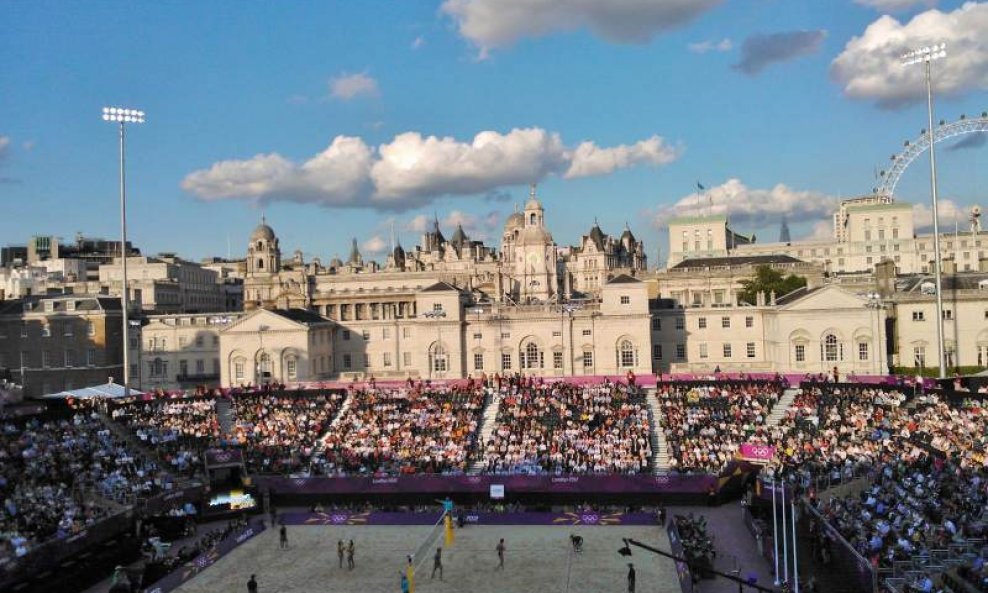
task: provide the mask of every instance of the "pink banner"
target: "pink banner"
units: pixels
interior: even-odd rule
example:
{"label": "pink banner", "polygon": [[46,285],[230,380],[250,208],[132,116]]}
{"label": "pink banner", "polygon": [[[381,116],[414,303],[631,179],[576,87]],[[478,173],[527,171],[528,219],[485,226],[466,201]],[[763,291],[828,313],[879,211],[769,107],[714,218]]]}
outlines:
{"label": "pink banner", "polygon": [[740,454],[743,459],[755,462],[768,462],[774,457],[775,447],[765,445],[750,443],[745,443],[740,446]]}

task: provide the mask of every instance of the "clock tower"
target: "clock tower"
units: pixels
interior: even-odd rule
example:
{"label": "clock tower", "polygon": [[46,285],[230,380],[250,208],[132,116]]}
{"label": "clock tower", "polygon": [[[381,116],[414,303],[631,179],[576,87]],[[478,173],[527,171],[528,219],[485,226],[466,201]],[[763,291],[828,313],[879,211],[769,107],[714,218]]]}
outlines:
{"label": "clock tower", "polygon": [[522,303],[549,300],[557,294],[557,250],[551,234],[546,230],[544,220],[544,209],[536,195],[536,186],[532,184],[530,195],[523,212],[523,223],[513,249],[515,287]]}

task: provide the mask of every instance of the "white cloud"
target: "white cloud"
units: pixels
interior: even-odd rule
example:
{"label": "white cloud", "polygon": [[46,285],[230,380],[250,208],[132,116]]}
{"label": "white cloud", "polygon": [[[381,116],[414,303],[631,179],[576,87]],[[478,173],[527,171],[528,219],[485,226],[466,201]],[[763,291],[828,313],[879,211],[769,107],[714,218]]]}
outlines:
{"label": "white cloud", "polygon": [[430,228],[433,219],[423,214],[419,214],[403,224],[400,228],[405,231],[420,233],[425,232],[427,228]]}
{"label": "white cloud", "polygon": [[834,228],[832,220],[821,220],[814,223],[809,232],[804,238],[805,240],[817,241],[830,240],[834,239]]}
{"label": "white cloud", "polygon": [[392,142],[379,147],[379,159],[374,165],[371,174],[380,202],[396,199],[420,198],[443,194],[471,194],[485,192],[498,186],[522,184],[541,179],[551,173],[561,170],[567,163],[566,149],[558,135],[538,128],[513,129],[507,134],[490,131],[479,132],[469,144],[450,137],[423,136],[415,131],[397,135]]}
{"label": "white cloud", "polygon": [[732,178],[718,186],[709,188],[699,196],[695,193],[681,198],[674,204],[661,209],[655,214],[654,221],[657,227],[664,227],[672,217],[705,214],[727,215],[732,219],[756,228],[779,224],[784,215],[790,223],[816,220],[830,216],[838,205],[838,199],[818,192],[793,189],[783,184],[778,184],[770,189],[756,189],[748,187],[738,179]]}
{"label": "white cloud", "polygon": [[924,6],[928,8],[935,6],[938,0],[854,0],[857,4],[877,10],[884,13],[905,11],[920,6]]}
{"label": "white cloud", "polygon": [[420,36],[416,37],[411,44],[411,48],[414,50],[420,49],[424,45],[426,41],[424,36]]}
{"label": "white cloud", "polygon": [[424,136],[417,132],[402,133],[374,149],[355,137],[338,136],[325,151],[299,165],[276,153],[262,154],[249,159],[220,161],[209,168],[191,172],[182,182],[182,188],[204,199],[284,200],[316,203],[327,206],[404,210],[425,204],[443,195],[489,195],[502,187],[537,182],[553,174],[569,178],[609,174],[621,169],[638,165],[664,165],[676,159],[680,151],[669,147],[658,135],[633,144],[606,148],[587,141],[572,149],[564,145],[559,135],[539,128],[513,129],[505,134],[493,131],[480,132],[467,143],[448,137]]}
{"label": "white cloud", "polygon": [[363,96],[377,96],[379,92],[377,81],[365,72],[363,73],[350,74],[344,73],[331,79],[329,83],[330,91],[331,96],[342,100],[349,100]]}
{"label": "white cloud", "polygon": [[221,161],[208,168],[191,173],[182,181],[181,188],[207,200],[238,198],[256,200],[283,200],[299,202],[313,202],[328,206],[359,206],[369,193],[368,180],[372,159],[372,151],[360,138],[337,136],[326,150],[300,165],[294,163],[275,153],[257,155],[250,159]]}
{"label": "white cloud", "polygon": [[[962,230],[969,226],[969,210],[950,199],[938,199],[939,227],[941,233],[953,232],[956,221]],[[924,203],[918,203],[913,206],[914,218],[914,225],[917,231],[932,232],[933,225],[932,206]]]}
{"label": "white cloud", "polygon": [[924,69],[921,65],[905,66],[901,64],[901,55],[910,49],[943,42],[947,44],[948,57],[933,64],[934,80],[937,94],[957,96],[973,90],[988,88],[988,45],[984,41],[988,25],[988,3],[967,2],[952,12],[944,12],[934,9],[919,14],[904,24],[890,16],[882,16],[869,25],[861,36],[852,38],[831,65],[830,73],[848,98],[874,101],[883,108],[899,108],[925,99]]}
{"label": "white cloud", "polygon": [[563,177],[572,178],[610,174],[616,170],[642,164],[659,166],[667,164],[679,158],[681,150],[669,146],[657,135],[648,139],[640,141],[632,145],[620,145],[609,148],[602,148],[589,141],[581,142],[572,153],[570,166]]}
{"label": "white cloud", "polygon": [[460,34],[480,50],[481,57],[485,57],[489,50],[510,45],[521,38],[542,36],[557,32],[586,28],[599,37],[619,43],[645,43],[660,33],[688,23],[716,6],[722,4],[722,0],[445,0],[440,10],[455,21]]}
{"label": "white cloud", "polygon": [[372,255],[380,255],[386,252],[388,248],[388,243],[379,235],[375,235],[361,244],[360,248],[362,253]]}
{"label": "white cloud", "polygon": [[689,44],[688,47],[689,51],[700,54],[704,54],[712,51],[721,52],[727,52],[733,49],[733,41],[727,37],[718,42],[706,40],[706,41]]}

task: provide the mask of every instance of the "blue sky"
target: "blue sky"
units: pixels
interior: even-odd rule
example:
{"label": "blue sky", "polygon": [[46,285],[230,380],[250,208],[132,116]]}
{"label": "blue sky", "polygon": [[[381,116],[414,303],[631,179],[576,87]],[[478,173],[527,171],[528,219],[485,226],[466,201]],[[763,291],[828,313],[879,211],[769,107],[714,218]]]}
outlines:
{"label": "blue sky", "polygon": [[[0,12],[0,244],[22,244],[32,234],[118,236],[116,133],[98,114],[104,104],[145,109],[148,123],[128,129],[129,237],[146,252],[175,251],[189,258],[240,253],[263,212],[281,238],[283,249],[326,259],[347,252],[351,236],[371,251],[387,244],[392,219],[404,245],[416,244],[422,221],[436,213],[447,224],[462,220],[470,233],[497,241],[500,223],[536,180],[557,242],[574,245],[596,217],[606,232],[618,233],[627,221],[653,256],[665,243],[661,221],[692,210],[697,180],[707,186],[714,210],[728,212],[737,228],[774,241],[783,211],[797,236],[825,232],[826,216],[837,199],[870,191],[879,168],[926,124],[919,69],[905,73],[895,57],[909,46],[946,40],[952,54],[936,66],[938,120],[988,110],[988,3],[912,0],[618,0],[604,5],[582,0],[452,0],[445,2],[243,3],[5,2]],[[970,148],[950,151],[940,144],[941,194],[953,213],[988,200],[988,152],[976,136]],[[899,200],[928,203],[928,170],[923,159],[907,171],[897,191]]]}

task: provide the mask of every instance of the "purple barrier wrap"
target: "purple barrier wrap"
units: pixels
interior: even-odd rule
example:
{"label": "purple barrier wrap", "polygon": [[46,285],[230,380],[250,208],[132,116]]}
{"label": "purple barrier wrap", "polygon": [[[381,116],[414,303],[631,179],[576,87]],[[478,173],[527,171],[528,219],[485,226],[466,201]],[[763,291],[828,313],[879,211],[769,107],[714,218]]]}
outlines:
{"label": "purple barrier wrap", "polygon": [[[471,525],[522,525],[545,526],[657,526],[657,516],[652,513],[600,513],[591,511],[587,512],[555,513],[539,512],[510,512],[504,513],[482,512],[464,512],[464,523]],[[342,511],[323,513],[308,513],[304,512],[286,513],[279,516],[279,521],[286,525],[304,525],[327,526],[335,525],[406,526],[418,525],[429,526],[435,525],[441,517],[441,513],[366,512],[358,513]]]}
{"label": "purple barrier wrap", "polygon": [[259,476],[255,480],[262,489],[267,488],[279,494],[382,494],[405,493],[436,494],[488,494],[492,485],[503,485],[506,494],[533,493],[622,494],[681,494],[706,493],[709,488],[718,486],[717,476],[707,475],[582,475],[578,476],[490,475],[451,476],[439,475],[404,475],[384,477],[320,477],[298,478],[271,476]]}
{"label": "purple barrier wrap", "polygon": [[263,521],[250,522],[245,530],[232,534],[220,541],[210,550],[187,562],[150,586],[143,589],[143,593],[167,593],[177,588],[200,573],[237,547],[265,530],[265,525]]}
{"label": "purple barrier wrap", "polygon": [[243,461],[242,451],[238,449],[208,449],[205,453],[206,464],[210,466],[219,466],[235,464],[239,466]]}

